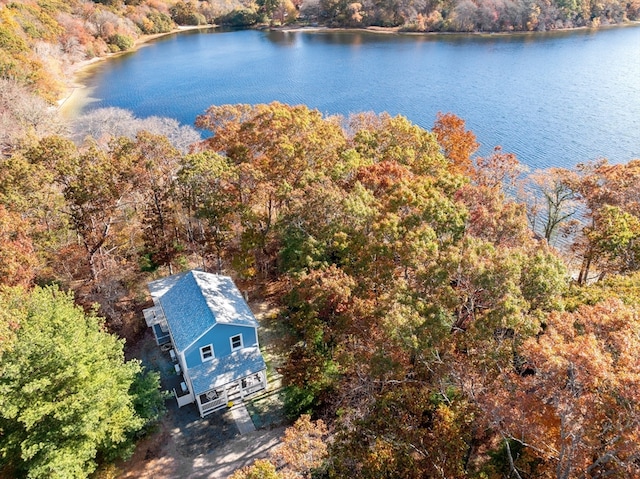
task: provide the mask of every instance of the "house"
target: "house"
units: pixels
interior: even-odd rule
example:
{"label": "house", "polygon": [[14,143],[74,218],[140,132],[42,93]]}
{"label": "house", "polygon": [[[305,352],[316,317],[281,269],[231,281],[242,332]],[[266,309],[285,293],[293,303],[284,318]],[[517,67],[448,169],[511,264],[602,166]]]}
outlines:
{"label": "house", "polygon": [[202,417],[212,412],[227,406],[229,402],[242,400],[249,395],[266,388],[266,366],[259,347],[257,331],[258,324],[245,300],[230,277],[193,270],[154,281],[147,284],[155,306],[143,311],[147,325],[152,328],[157,344],[169,352],[173,360],[176,373],[182,376],[181,386],[173,391],[180,407],[195,402]]}

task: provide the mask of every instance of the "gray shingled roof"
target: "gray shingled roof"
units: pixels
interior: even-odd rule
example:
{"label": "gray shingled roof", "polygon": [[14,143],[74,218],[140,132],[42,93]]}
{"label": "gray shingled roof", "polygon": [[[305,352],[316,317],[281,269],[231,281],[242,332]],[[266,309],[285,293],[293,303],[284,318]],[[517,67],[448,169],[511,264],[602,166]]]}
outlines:
{"label": "gray shingled roof", "polygon": [[188,370],[191,378],[195,396],[204,393],[212,389],[219,388],[227,384],[266,369],[266,365],[258,347],[249,347],[235,352],[229,355],[206,362]]}
{"label": "gray shingled roof", "polygon": [[163,295],[181,279],[190,272],[183,272],[159,279],[151,282],[147,285],[152,297],[154,301]]}
{"label": "gray shingled roof", "polygon": [[258,326],[257,322],[242,295],[230,277],[194,270],[150,283],[149,288],[153,296],[157,297],[162,307],[174,341],[174,345],[178,351],[184,351],[199,337],[218,323],[225,324],[233,324],[254,327]]}

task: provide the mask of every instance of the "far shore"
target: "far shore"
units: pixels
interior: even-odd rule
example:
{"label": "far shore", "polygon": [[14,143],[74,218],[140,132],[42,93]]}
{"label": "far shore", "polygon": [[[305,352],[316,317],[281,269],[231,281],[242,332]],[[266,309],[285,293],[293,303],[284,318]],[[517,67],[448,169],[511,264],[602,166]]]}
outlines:
{"label": "far shore", "polygon": [[492,31],[422,31],[404,30],[403,27],[381,27],[377,26],[359,27],[337,27],[317,26],[295,25],[288,26],[260,27],[268,30],[292,32],[330,32],[334,31],[343,32],[361,32],[385,34],[432,36],[468,35],[479,36],[502,36],[547,34],[558,33],[569,33],[575,31],[591,30],[596,31],[612,28],[629,27],[635,27],[640,26],[640,21],[628,21],[623,23],[604,25],[597,27],[584,26],[540,31],[519,31],[521,30],[491,32]]}

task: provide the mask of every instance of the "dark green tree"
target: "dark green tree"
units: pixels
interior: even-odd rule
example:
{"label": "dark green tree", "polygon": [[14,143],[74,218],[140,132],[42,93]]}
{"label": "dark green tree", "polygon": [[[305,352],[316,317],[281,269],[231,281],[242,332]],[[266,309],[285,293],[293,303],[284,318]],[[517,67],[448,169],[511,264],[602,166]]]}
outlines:
{"label": "dark green tree", "polygon": [[126,456],[131,452],[134,438],[161,414],[163,397],[158,388],[158,377],[144,373],[141,364],[136,361],[125,362],[122,341],[104,331],[102,321],[92,312],[87,313],[73,304],[73,296],[54,287],[36,289],[29,293],[21,289],[5,289],[0,292],[0,331],[9,331],[0,351],[0,460],[3,465],[0,473],[2,477],[58,478],[85,477],[96,469],[98,460],[109,461]]}

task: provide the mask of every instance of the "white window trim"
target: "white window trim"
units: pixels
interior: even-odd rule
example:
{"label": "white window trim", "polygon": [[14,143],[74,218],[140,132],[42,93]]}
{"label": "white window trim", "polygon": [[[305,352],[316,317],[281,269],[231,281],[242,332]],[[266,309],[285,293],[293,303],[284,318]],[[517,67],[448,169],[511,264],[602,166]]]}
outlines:
{"label": "white window trim", "polygon": [[[214,359],[215,357],[214,349],[212,344],[209,344],[204,346],[200,347],[200,354],[202,362],[210,361]],[[206,349],[210,347],[211,352],[211,356],[205,358],[204,351]]]}
{"label": "white window trim", "polygon": [[[242,333],[240,333],[230,337],[230,341],[231,351],[233,352],[243,348],[244,346]],[[240,345],[234,348],[233,343],[233,339],[237,337],[241,338],[240,339]]]}

